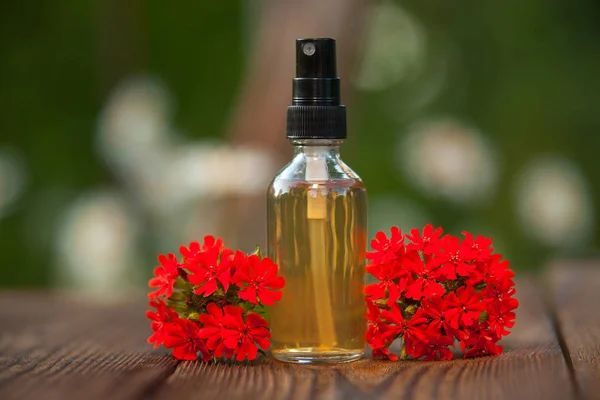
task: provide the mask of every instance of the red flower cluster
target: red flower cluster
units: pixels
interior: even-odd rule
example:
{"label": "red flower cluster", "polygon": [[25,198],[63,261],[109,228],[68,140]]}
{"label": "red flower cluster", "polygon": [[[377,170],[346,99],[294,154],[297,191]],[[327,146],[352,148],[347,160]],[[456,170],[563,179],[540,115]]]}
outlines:
{"label": "red flower cluster", "polygon": [[271,306],[281,298],[281,290],[285,284],[284,278],[277,275],[279,267],[268,258],[260,258],[259,254],[246,255],[240,251],[235,252],[223,246],[222,240],[206,235],[203,244],[192,242],[188,247],[180,246],[181,263],[174,254],[161,255],[157,258],[161,265],[154,270],[155,277],[149,280],[149,287],[156,289],[149,294],[150,304],[156,311],[147,311],[147,316],[151,321],[151,327],[154,332],[147,340],[156,347],[160,345],[173,349],[173,356],[182,360],[195,360],[200,355],[204,362],[214,358],[256,359],[258,349],[267,350],[270,345],[270,333],[267,322],[260,314],[266,306]]}
{"label": "red flower cluster", "polygon": [[415,228],[405,235],[396,227],[392,228],[390,238],[380,231],[370,245],[374,251],[366,253],[369,261],[367,271],[378,281],[365,287],[368,310],[368,329],[366,337],[373,350],[373,357],[397,360],[398,356],[389,351],[389,347],[396,338],[403,338],[403,353],[416,359],[435,360],[447,360],[452,358],[451,348],[458,341],[465,357],[502,353],[503,348],[496,344],[514,324],[514,311],[518,306],[518,301],[512,297],[515,293],[513,278],[514,272],[508,268],[509,263],[498,254],[493,254],[492,240],[481,236],[474,237],[468,233],[463,233],[464,239],[448,235],[442,236],[442,229],[427,225],[422,233]]}

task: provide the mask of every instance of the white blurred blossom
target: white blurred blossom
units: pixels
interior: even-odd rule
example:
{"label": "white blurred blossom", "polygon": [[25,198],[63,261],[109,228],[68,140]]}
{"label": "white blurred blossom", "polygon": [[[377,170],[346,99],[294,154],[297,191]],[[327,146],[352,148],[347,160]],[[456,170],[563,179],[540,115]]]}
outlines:
{"label": "white blurred blossom", "polygon": [[587,183],[578,167],[562,157],[554,156],[544,156],[533,160],[524,168],[517,182],[516,195],[517,209],[523,229],[533,238],[546,245],[557,247],[580,247],[590,241],[594,226],[594,210]]}
{"label": "white blurred blossom", "polygon": [[160,178],[164,173],[167,162],[165,153],[170,147],[173,140],[171,133],[171,102],[167,89],[158,81],[147,78],[136,78],[126,81],[118,86],[109,97],[98,121],[97,147],[100,154],[127,191],[131,192],[146,209],[151,210],[157,197],[161,195],[163,189],[160,184]]}
{"label": "white blurred blossom", "polygon": [[422,68],[426,51],[426,44],[425,31],[420,23],[412,16],[399,6],[389,1],[385,1],[373,7],[366,30],[366,36],[364,46],[364,53],[356,81],[357,87],[364,90],[382,90],[415,76]]}
{"label": "white blurred blossom", "polygon": [[176,134],[170,120],[172,104],[167,89],[155,80],[138,78],[124,83],[111,95],[100,118],[98,133],[98,148],[102,156],[121,179],[125,188],[134,192],[136,198],[148,212],[164,216],[186,204],[201,198],[218,199],[226,195],[262,193],[267,185],[276,167],[271,153],[261,149],[248,147],[232,147],[214,140],[189,141]]}
{"label": "white blurred blossom", "polygon": [[480,132],[454,119],[428,120],[416,125],[409,131],[399,143],[397,158],[400,167],[412,183],[431,196],[438,196],[459,203],[472,204],[488,198],[494,194],[499,172],[499,166],[493,149]]}
{"label": "white blurred blossom", "polygon": [[136,247],[139,230],[134,211],[120,195],[112,191],[98,190],[83,195],[70,204],[60,222],[56,236],[57,243],[57,278],[59,285],[96,293],[121,290],[131,284],[135,275],[135,266],[139,263]]}
{"label": "white blurred blossom", "polygon": [[97,142],[100,153],[110,165],[116,168],[132,167],[139,161],[136,157],[145,157],[168,144],[171,130],[172,103],[171,97],[166,89],[159,81],[148,78],[135,78],[124,82],[115,88],[108,98],[99,118]]}

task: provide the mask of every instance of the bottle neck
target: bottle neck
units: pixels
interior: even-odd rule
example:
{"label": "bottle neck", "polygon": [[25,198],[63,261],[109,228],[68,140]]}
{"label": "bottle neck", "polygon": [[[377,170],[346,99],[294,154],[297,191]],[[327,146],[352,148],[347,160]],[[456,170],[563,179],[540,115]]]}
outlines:
{"label": "bottle neck", "polygon": [[294,155],[298,155],[301,154],[308,157],[324,158],[335,157],[339,157],[339,150],[343,140],[337,139],[294,139],[290,141],[295,146]]}

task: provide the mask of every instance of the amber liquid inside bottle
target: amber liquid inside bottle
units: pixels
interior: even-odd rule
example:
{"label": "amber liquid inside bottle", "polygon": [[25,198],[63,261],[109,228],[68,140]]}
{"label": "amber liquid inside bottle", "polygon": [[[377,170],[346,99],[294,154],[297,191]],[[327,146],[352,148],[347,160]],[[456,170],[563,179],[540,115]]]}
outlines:
{"label": "amber liquid inside bottle", "polygon": [[282,298],[270,311],[272,336],[271,350],[274,357],[283,361],[303,363],[333,363],[353,361],[361,357],[365,346],[365,303],[363,294],[367,215],[366,192],[360,179],[346,179],[322,182],[276,179],[268,190],[268,224],[269,256],[279,265],[280,273],[287,279]]}

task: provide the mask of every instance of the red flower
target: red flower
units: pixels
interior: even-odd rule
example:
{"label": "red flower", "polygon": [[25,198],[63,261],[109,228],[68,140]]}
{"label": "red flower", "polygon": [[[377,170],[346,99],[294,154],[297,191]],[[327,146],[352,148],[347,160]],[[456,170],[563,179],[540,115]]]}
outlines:
{"label": "red flower", "polygon": [[514,272],[509,267],[509,262],[505,260],[502,260],[502,254],[493,254],[485,260],[476,263],[476,268],[468,278],[467,283],[474,286],[482,282],[489,284],[496,284],[505,279],[511,280],[514,276]]}
{"label": "red flower", "polygon": [[366,252],[366,258],[372,261],[373,264],[381,264],[401,257],[404,253],[404,238],[398,227],[391,227],[391,237],[388,239],[385,233],[380,231],[376,234],[376,238],[371,241],[371,246],[376,252]]}
{"label": "red flower", "polygon": [[160,254],[158,260],[161,266],[154,269],[154,278],[150,279],[149,283],[149,287],[159,287],[156,291],[149,293],[148,298],[155,298],[163,295],[167,298],[171,296],[175,280],[179,275],[179,264],[175,255],[170,253],[167,256]]}
{"label": "red flower", "polygon": [[430,298],[437,295],[440,296],[446,293],[444,287],[432,279],[438,274],[434,270],[437,265],[434,258],[426,257],[424,262],[416,252],[412,252],[412,256],[405,257],[407,268],[417,277],[409,283],[407,288],[406,297],[411,298],[415,300],[419,300],[423,297]]}
{"label": "red flower", "polygon": [[258,347],[266,351],[270,345],[269,338],[272,336],[267,328],[268,324],[261,316],[255,313],[250,313],[246,315],[246,321],[244,322],[242,315],[244,311],[241,307],[231,306],[224,306],[225,315],[223,319],[223,325],[226,329],[222,333],[224,345],[235,351],[236,356],[236,360],[241,361],[248,357],[248,361],[256,358]]}
{"label": "red flower", "polygon": [[199,243],[195,241],[194,241],[190,243],[189,248],[186,247],[182,245],[179,249],[180,253],[183,257],[184,261],[194,257],[199,253],[201,248]]}
{"label": "red flower", "polygon": [[496,254],[490,257],[488,262],[484,263],[484,272],[483,277],[485,282],[488,283],[496,284],[502,281],[510,281],[514,277],[514,273],[509,267],[509,262],[506,260],[502,260],[502,255]]}
{"label": "red flower", "polygon": [[233,349],[226,348],[223,342],[222,337],[224,328],[223,324],[224,312],[214,303],[210,303],[207,307],[208,314],[201,314],[199,317],[199,322],[203,323],[203,328],[200,329],[199,336],[206,341],[207,348],[213,351],[214,356],[218,358],[225,354],[226,358],[231,358],[233,354]]}
{"label": "red flower", "polygon": [[502,353],[503,347],[495,344],[500,339],[489,330],[486,322],[482,323],[476,323],[471,329],[461,332],[460,336],[460,344],[462,351],[465,351],[464,358],[476,357],[488,355],[494,355]]}
{"label": "red flower", "polygon": [[379,309],[371,300],[367,299],[367,312],[368,328],[365,337],[372,349],[379,349],[388,346],[388,341],[384,339],[383,335],[389,330],[389,326],[381,321]]}
{"label": "red flower", "polygon": [[454,340],[453,336],[439,336],[438,338],[432,339],[427,343],[419,341],[415,342],[410,350],[413,353],[411,355],[416,358],[425,357],[424,361],[443,360],[451,360],[453,355],[451,350],[447,347],[453,345]]}
{"label": "red flower", "polygon": [[[282,297],[281,290],[285,284],[284,277],[277,276],[278,268],[268,257],[262,260],[256,255],[248,257],[241,251],[233,251],[223,246],[223,240],[207,235],[202,243],[192,242],[187,246],[180,246],[183,263],[178,263],[176,256],[172,254],[159,256],[160,267],[155,268],[155,277],[149,281],[149,286],[157,289],[149,294],[151,307],[156,310],[146,311],[154,332],[147,340],[156,347],[160,345],[171,348],[174,357],[183,360],[193,360],[200,358],[206,361],[215,358],[255,359],[260,347],[265,350],[270,346],[268,324],[260,315],[253,312],[257,307],[272,305]],[[189,317],[185,319],[180,318],[178,312]],[[175,282],[178,290],[173,292]]]}
{"label": "red flower", "polygon": [[490,355],[497,355],[503,353],[503,347],[499,345],[496,345],[497,340],[490,337],[482,336],[464,353],[464,358],[468,358],[485,356]]}
{"label": "red flower", "polygon": [[406,289],[406,278],[402,278],[408,274],[408,271],[402,269],[400,264],[395,261],[391,261],[383,264],[371,264],[366,267],[367,272],[368,272],[380,282],[370,284],[365,287],[364,292],[370,299],[375,300],[388,298],[387,304],[390,306],[396,302],[400,297],[401,293]]}
{"label": "red flower", "polygon": [[179,250],[184,259],[187,260],[196,256],[202,251],[206,251],[212,248],[222,249],[223,245],[223,241],[219,238],[215,239],[215,237],[213,236],[208,235],[203,238],[205,239],[201,247],[198,242],[194,241],[189,244],[189,249],[182,245]]}
{"label": "red flower", "polygon": [[217,248],[219,249],[223,247],[223,243],[222,239],[213,237],[212,235],[208,235],[204,237],[203,242],[202,250],[206,251],[207,250],[213,248]]}
{"label": "red flower", "polygon": [[178,314],[174,311],[167,308],[165,304],[159,297],[149,302],[150,306],[156,309],[156,313],[150,310],[146,311],[146,316],[152,321],[151,328],[154,332],[147,340],[150,344],[154,343],[154,347],[156,348],[163,344],[170,325],[171,326],[173,321],[177,321],[179,318]]}
{"label": "red flower", "polygon": [[227,291],[230,283],[231,273],[229,267],[231,263],[230,255],[234,252],[226,248],[221,252],[221,247],[214,246],[206,249],[190,259],[186,261],[185,267],[191,272],[188,276],[189,283],[200,286],[194,290],[194,293],[202,295],[206,297],[212,294],[218,289],[217,282],[220,282],[225,292]]}
{"label": "red flower", "polygon": [[440,266],[438,272],[449,280],[453,280],[457,279],[457,274],[460,276],[467,276],[476,269],[473,261],[476,255],[472,248],[461,244],[457,237],[449,236],[446,237],[442,246],[443,250],[435,253],[436,260]]}
{"label": "red flower", "polygon": [[501,260],[503,255],[497,254],[491,256],[490,261],[486,265],[488,269],[486,274],[484,275],[484,279],[487,283],[491,283],[495,284],[504,281],[511,281],[514,276],[514,272],[509,267],[509,262],[506,260]]}
{"label": "red flower", "polygon": [[474,260],[479,262],[485,261],[490,257],[493,250],[491,247],[492,243],[492,239],[486,238],[482,236],[478,235],[475,240],[474,240],[472,235],[468,232],[461,232],[465,237],[462,242],[462,245],[471,248],[474,254]]}
{"label": "red flower", "polygon": [[380,231],[372,242],[373,252],[366,255],[371,261],[366,270],[378,280],[366,287],[368,313],[367,317],[368,327],[365,337],[373,349],[373,358],[398,358],[387,350],[395,339],[401,337],[404,341],[406,355],[419,359],[434,360],[452,359],[451,347],[457,338],[466,357],[500,353],[503,348],[495,343],[513,327],[515,315],[513,311],[518,305],[518,301],[513,297],[515,293],[513,278],[514,274],[500,254],[494,254],[491,239],[464,232],[464,240],[450,235],[441,236],[443,231],[428,224],[422,232],[414,228],[406,237],[408,243],[404,244],[399,228],[392,228],[391,239]]}
{"label": "red flower", "polygon": [[392,336],[402,336],[407,347],[411,347],[415,341],[420,341],[427,343],[429,339],[426,325],[424,325],[427,321],[423,314],[423,310],[419,309],[409,320],[405,320],[400,309],[399,309],[397,305],[392,305],[391,311],[385,310],[381,311],[381,317],[385,320],[394,325],[389,325],[389,330],[383,334],[383,337],[387,339]]}
{"label": "red flower", "polygon": [[230,284],[234,284],[233,278],[238,269],[242,267],[246,263],[247,259],[246,255],[238,250],[234,253],[230,251],[222,253],[221,257],[229,257],[228,266],[229,272],[230,274],[228,279]]}
{"label": "red flower", "polygon": [[458,288],[455,294],[453,291],[444,297],[448,304],[448,308],[445,313],[446,318],[450,321],[450,325],[453,329],[457,329],[470,326],[479,319],[481,313],[485,308],[485,303],[481,302],[481,296],[470,286]]}
{"label": "red flower", "polygon": [[188,319],[180,319],[177,324],[170,325],[168,331],[168,335],[165,339],[165,346],[169,348],[173,348],[173,356],[178,359],[183,360],[197,360],[197,353],[200,352],[204,361],[209,361],[212,357],[204,341],[199,335],[200,329],[198,324]]}
{"label": "red flower", "polygon": [[515,295],[516,291],[514,287],[514,283],[511,279],[505,278],[496,283],[488,283],[486,287],[485,292],[486,298],[491,299],[495,299],[501,302],[507,302],[510,306],[512,310],[518,307],[518,300],[512,297]]}
{"label": "red flower", "polygon": [[434,229],[432,225],[429,224],[424,227],[422,237],[419,230],[414,228],[410,231],[410,235],[405,235],[412,243],[407,244],[406,249],[408,251],[416,250],[421,251],[426,255],[433,254],[439,247],[440,241],[439,237],[442,233],[442,229],[439,227]]}
{"label": "red flower", "polygon": [[508,302],[492,301],[487,308],[489,328],[499,337],[501,337],[508,334],[510,332],[505,328],[512,328],[514,325],[515,313],[511,311],[515,308],[514,306]]}
{"label": "red flower", "polygon": [[377,348],[372,350],[372,358],[375,359],[387,359],[391,361],[396,361],[398,360],[398,356],[390,352],[389,349],[385,348]]}
{"label": "red flower", "polygon": [[270,306],[281,299],[282,294],[279,290],[285,286],[285,281],[283,277],[277,276],[278,268],[277,264],[274,264],[271,259],[267,258],[260,259],[257,255],[252,255],[247,258],[245,263],[237,270],[233,278],[234,284],[244,289],[237,293],[241,299],[246,300],[254,304],[262,303],[263,305]]}
{"label": "red flower", "polygon": [[435,296],[429,299],[424,299],[422,303],[424,314],[433,320],[429,324],[435,329],[446,334],[450,334],[454,332],[454,329],[451,328],[449,321],[446,315],[446,313],[449,307],[449,303],[440,296]]}

